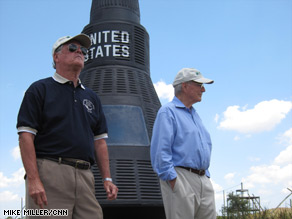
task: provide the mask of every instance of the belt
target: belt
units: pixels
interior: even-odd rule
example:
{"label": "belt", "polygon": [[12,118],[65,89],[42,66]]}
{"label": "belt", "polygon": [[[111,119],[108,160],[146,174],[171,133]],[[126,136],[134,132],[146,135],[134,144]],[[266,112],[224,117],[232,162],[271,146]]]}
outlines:
{"label": "belt", "polygon": [[86,170],[90,169],[90,163],[86,161],[70,158],[64,158],[60,157],[56,158],[52,157],[41,157],[44,159],[50,160],[56,162],[60,163],[58,164],[63,164],[72,166],[78,169],[82,169]]}
{"label": "belt", "polygon": [[205,170],[199,170],[187,167],[179,166],[177,167],[182,168],[194,173],[200,175],[200,176],[204,176],[205,174]]}

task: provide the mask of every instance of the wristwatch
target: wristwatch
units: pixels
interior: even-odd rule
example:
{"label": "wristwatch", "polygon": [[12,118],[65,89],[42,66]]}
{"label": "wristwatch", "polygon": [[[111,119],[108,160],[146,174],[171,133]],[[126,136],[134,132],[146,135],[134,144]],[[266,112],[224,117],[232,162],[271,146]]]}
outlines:
{"label": "wristwatch", "polygon": [[112,178],[105,178],[102,180],[103,182],[108,181],[112,182]]}

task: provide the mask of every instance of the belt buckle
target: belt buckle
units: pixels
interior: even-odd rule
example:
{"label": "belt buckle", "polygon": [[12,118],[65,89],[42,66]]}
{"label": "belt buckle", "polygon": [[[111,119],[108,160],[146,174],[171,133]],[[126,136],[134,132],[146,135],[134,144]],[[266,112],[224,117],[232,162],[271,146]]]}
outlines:
{"label": "belt buckle", "polygon": [[199,175],[204,175],[205,171],[206,170],[199,170]]}
{"label": "belt buckle", "polygon": [[75,164],[75,168],[78,168],[78,165],[79,163],[82,164],[82,162],[78,160],[77,160]]}
{"label": "belt buckle", "polygon": [[90,164],[87,162],[85,162],[81,160],[76,160],[75,167],[76,168],[85,169],[89,169],[90,168]]}

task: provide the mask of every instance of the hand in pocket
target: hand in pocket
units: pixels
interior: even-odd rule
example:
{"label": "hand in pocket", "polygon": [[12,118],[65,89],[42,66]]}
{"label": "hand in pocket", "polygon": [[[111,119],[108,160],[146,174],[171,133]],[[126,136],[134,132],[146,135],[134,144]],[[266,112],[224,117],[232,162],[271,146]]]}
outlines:
{"label": "hand in pocket", "polygon": [[170,184],[172,191],[174,189],[176,181],[176,178],[172,180],[169,180],[169,184]]}

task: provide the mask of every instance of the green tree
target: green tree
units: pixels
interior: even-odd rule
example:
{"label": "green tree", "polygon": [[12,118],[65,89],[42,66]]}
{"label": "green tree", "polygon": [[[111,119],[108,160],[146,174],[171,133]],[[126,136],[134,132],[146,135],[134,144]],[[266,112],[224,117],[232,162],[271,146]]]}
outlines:
{"label": "green tree", "polygon": [[228,195],[227,202],[227,206],[226,211],[229,218],[243,218],[247,215],[248,215],[250,209],[249,205],[248,200],[244,199],[241,197],[232,193],[229,193]]}

